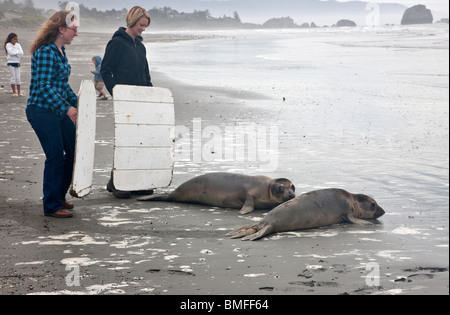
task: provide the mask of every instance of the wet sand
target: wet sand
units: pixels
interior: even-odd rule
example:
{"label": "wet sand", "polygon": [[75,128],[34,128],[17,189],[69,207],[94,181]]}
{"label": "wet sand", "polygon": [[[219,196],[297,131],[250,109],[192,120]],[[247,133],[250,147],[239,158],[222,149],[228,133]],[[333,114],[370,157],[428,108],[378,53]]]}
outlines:
{"label": "wet sand", "polygon": [[[364,227],[344,224],[302,232],[284,233],[256,242],[244,242],[227,238],[225,233],[263,218],[265,211],[258,211],[243,217],[235,210],[183,204],[138,202],[135,197],[129,200],[115,199],[105,188],[112,165],[113,140],[112,101],[99,101],[97,112],[97,136],[93,192],[83,200],[69,199],[75,203],[74,217],[68,220],[43,217],[41,198],[44,155],[38,141],[25,116],[26,98],[13,98],[10,91],[6,67],[0,67],[0,132],[0,294],[120,294],[181,295],[223,294],[228,295],[373,294],[448,294],[448,243],[437,260],[419,253],[427,244],[400,232],[394,238],[383,229],[383,221],[390,217],[381,217],[379,225]],[[191,126],[193,118],[201,117],[204,122],[221,126],[235,124],[237,116],[243,121],[265,121],[273,113],[266,108],[246,107],[245,103],[271,101],[265,96],[238,90],[201,88],[183,84],[152,70],[153,85],[169,88],[175,97],[176,125]],[[71,86],[78,91],[81,80],[92,79],[90,58],[96,54],[102,55],[110,34],[81,34],[67,50],[72,69]],[[245,169],[245,162],[204,163],[196,161],[176,162],[172,186],[157,191],[169,191],[193,176],[212,171],[231,171]],[[30,61],[27,53],[22,62],[23,92],[28,92]],[[295,164],[282,166],[265,174],[272,177],[288,177]],[[414,242],[418,252],[414,259],[404,258],[402,249]],[[27,52],[34,34],[21,32],[18,38]],[[283,140],[282,149],[290,145],[289,138]],[[255,172],[253,165],[247,165],[250,174]],[[307,185],[296,178],[294,184]],[[448,227],[443,223],[443,233],[448,233]]]}

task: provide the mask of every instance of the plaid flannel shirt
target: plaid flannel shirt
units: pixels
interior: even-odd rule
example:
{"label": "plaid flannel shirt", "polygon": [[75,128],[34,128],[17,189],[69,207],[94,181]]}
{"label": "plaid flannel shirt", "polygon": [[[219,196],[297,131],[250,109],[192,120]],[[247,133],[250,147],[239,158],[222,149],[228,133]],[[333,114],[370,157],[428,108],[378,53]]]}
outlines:
{"label": "plaid flannel shirt", "polygon": [[28,106],[35,105],[44,108],[53,112],[60,116],[64,116],[70,107],[77,107],[77,97],[69,85],[68,82],[71,71],[65,52],[65,48],[63,46],[64,57],[60,52],[58,48],[55,44],[46,44],[38,48],[32,56],[30,95],[28,101]]}

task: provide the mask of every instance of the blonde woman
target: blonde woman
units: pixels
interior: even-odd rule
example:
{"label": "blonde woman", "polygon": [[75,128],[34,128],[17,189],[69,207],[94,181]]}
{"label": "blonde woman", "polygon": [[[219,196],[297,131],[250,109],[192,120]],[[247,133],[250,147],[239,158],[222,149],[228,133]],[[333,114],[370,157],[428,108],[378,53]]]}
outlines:
{"label": "blonde woman", "polygon": [[75,18],[70,11],[58,11],[45,22],[39,31],[36,39],[31,48],[32,59],[31,64],[31,74],[30,93],[26,110],[27,118],[35,132],[40,142],[46,157],[43,182],[43,197],[44,215],[59,218],[65,218],[72,217],[73,204],[67,201],[65,197],[71,183],[74,157],[77,113],[77,97],[68,83],[71,70],[65,51],[65,46],[71,44],[73,39],[77,34],[77,24]]}
{"label": "blonde woman", "polygon": [[[113,89],[116,84],[146,86],[152,86],[148,62],[146,56],[146,49],[142,42],[142,34],[150,24],[151,20],[150,16],[146,10],[139,6],[135,6],[128,11],[126,19],[127,28],[121,27],[113,36],[107,45],[101,68],[101,75],[108,91],[113,97]],[[116,198],[131,198],[131,192],[117,190],[114,185],[112,176],[107,185],[107,190],[113,193]],[[136,193],[151,194],[153,191],[136,192]]]}

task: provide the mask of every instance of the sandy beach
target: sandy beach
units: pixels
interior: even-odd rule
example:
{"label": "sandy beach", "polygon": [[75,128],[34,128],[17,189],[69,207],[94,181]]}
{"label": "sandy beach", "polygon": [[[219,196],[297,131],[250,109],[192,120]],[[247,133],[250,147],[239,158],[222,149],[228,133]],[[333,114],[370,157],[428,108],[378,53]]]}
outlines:
{"label": "sandy beach", "polygon": [[[414,122],[401,120],[417,113],[403,111],[403,106],[396,112],[372,112],[368,123],[359,130],[351,126],[337,127],[339,118],[351,116],[343,114],[338,101],[324,111],[325,102],[320,102],[320,92],[313,91],[314,79],[302,85],[304,99],[294,107],[291,95],[284,94],[285,100],[276,93],[276,81],[270,94],[244,88],[210,86],[206,84],[189,84],[164,71],[162,63],[153,64],[149,56],[153,85],[170,89],[174,95],[176,125],[195,130],[195,118],[201,118],[202,127],[217,126],[221,129],[243,123],[266,127],[266,133],[276,132],[276,155],[263,161],[243,160],[207,161],[191,159],[176,161],[172,185],[157,192],[168,192],[194,176],[214,171],[227,171],[290,178],[298,188],[298,194],[323,187],[338,186],[354,193],[365,193],[373,196],[386,211],[379,224],[365,227],[343,224],[318,229],[272,235],[260,241],[250,242],[228,239],[227,232],[261,219],[267,211],[256,211],[246,216],[239,215],[238,210],[170,203],[115,199],[105,188],[111,168],[114,139],[112,101],[99,101],[97,105],[97,129],[93,192],[82,200],[70,198],[75,205],[74,217],[66,220],[44,217],[42,209],[42,175],[45,157],[37,139],[25,116],[26,97],[12,98],[6,66],[0,68],[0,295],[44,294],[235,295],[293,295],[308,294],[392,295],[449,294],[448,247],[448,146],[442,148],[442,169],[437,170],[442,176],[433,177],[441,188],[437,193],[441,218],[433,212],[434,204],[421,201],[430,195],[415,194],[422,186],[404,187],[401,176],[396,177],[383,170],[387,143],[404,147],[404,154],[391,164],[403,165],[406,156],[419,155],[421,145],[432,138],[448,144],[448,124],[435,123],[432,116],[427,123],[429,138],[415,142],[386,136],[400,134],[399,130]],[[81,33],[66,50],[72,67],[71,86],[77,93],[81,80],[92,80],[92,55],[102,55],[111,34]],[[33,31],[22,31],[17,34],[26,54],[22,63],[23,92],[28,93],[30,65],[29,46],[34,37]],[[179,40],[199,40],[206,36],[183,34],[152,34],[145,37],[146,42],[167,45]],[[337,133],[322,134],[328,128],[346,131],[358,138],[350,147]],[[345,82],[340,82],[345,93],[377,94],[366,86],[345,87]],[[378,129],[377,118],[391,122],[380,138],[362,128]],[[343,159],[363,150],[366,145],[375,147],[346,163]],[[384,93],[385,103],[393,102],[401,97]],[[443,102],[448,102],[448,68],[444,90]],[[434,115],[448,115],[448,108],[436,107]],[[325,150],[321,137],[328,139],[333,145]],[[426,166],[417,181],[428,180]],[[328,124],[313,126],[319,117]],[[410,212],[406,211],[410,204],[418,205]],[[372,165],[380,165],[381,170],[374,171]],[[435,153],[424,154],[424,161]],[[177,147],[184,139],[177,138]],[[351,96],[361,103],[362,98]]]}

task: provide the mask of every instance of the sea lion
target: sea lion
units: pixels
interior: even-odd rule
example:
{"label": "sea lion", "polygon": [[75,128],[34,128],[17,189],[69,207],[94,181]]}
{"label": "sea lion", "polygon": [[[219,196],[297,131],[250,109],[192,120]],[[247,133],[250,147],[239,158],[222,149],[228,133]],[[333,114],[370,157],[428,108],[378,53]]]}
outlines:
{"label": "sea lion", "polygon": [[226,234],[232,238],[239,238],[243,237],[243,240],[256,240],[273,233],[313,228],[330,225],[342,222],[348,222],[356,224],[372,224],[371,222],[361,219],[375,219],[383,215],[385,212],[371,197],[361,194],[353,194],[341,189],[329,188],[305,193],[276,207],[267,214],[262,221],[257,224],[249,225]]}
{"label": "sea lion", "polygon": [[220,207],[241,209],[240,214],[246,214],[251,212],[255,209],[271,209],[295,197],[295,187],[290,180],[284,178],[274,179],[264,176],[252,176],[222,172],[217,173],[211,173],[195,177],[184,183],[171,193],[167,195],[151,195],[137,199],[143,201],[162,201],[203,204]]}

